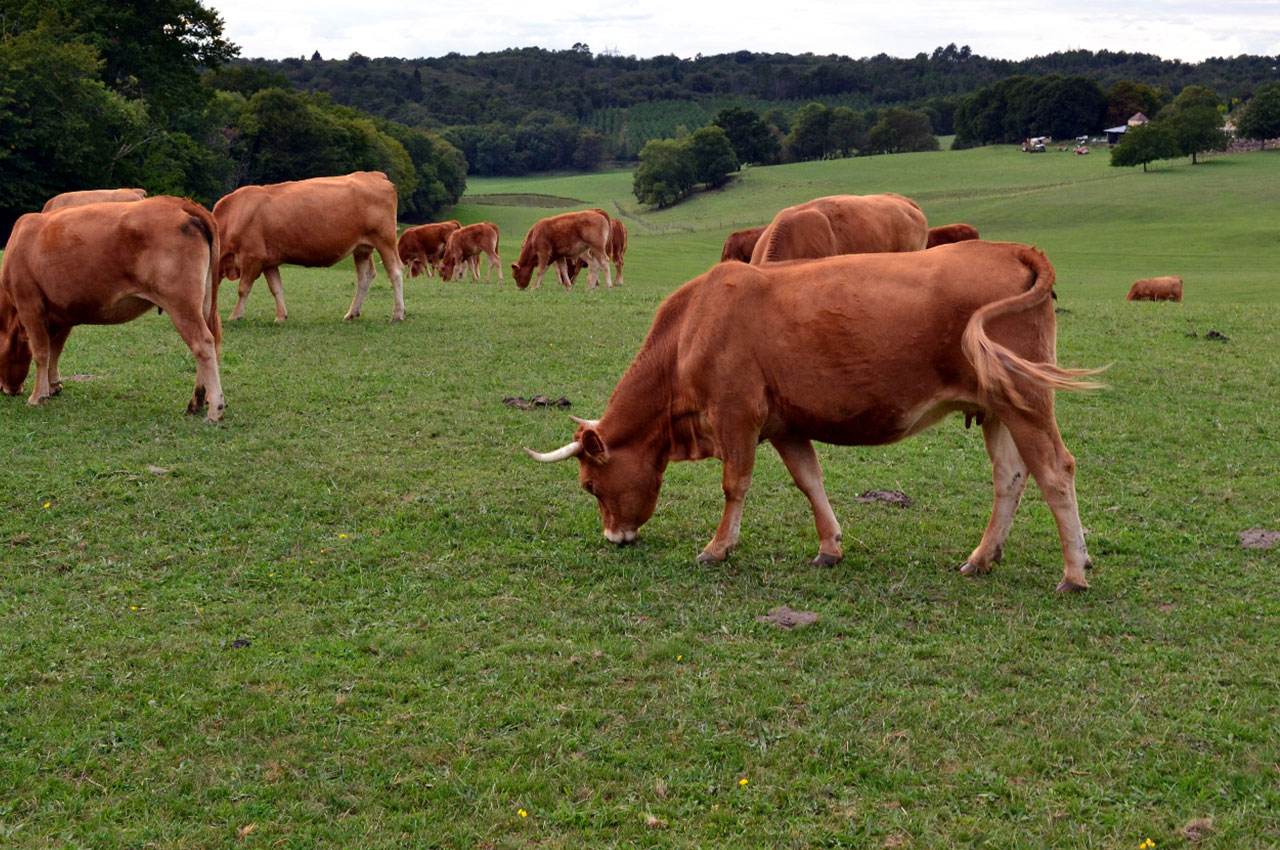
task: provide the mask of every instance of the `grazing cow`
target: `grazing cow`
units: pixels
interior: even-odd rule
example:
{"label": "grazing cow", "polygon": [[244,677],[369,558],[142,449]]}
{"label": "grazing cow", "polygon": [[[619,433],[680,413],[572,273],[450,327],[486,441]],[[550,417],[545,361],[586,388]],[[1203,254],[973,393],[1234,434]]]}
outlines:
{"label": "grazing cow", "polygon": [[1180,276],[1165,276],[1154,278],[1138,280],[1133,284],[1126,297],[1126,301],[1182,301],[1183,282]]}
{"label": "grazing cow", "polygon": [[147,192],[140,188],[121,188],[115,189],[85,190],[62,193],[53,197],[47,201],[42,210],[45,213],[68,207],[85,205],[93,203],[109,203],[132,202],[147,198]]}
{"label": "grazing cow", "polygon": [[1043,254],[1024,245],[970,241],[925,252],[847,256],[761,266],[724,263],[683,286],[663,302],[643,346],[613,393],[601,420],[581,420],[572,442],[551,453],[528,453],[543,463],[578,457],[580,485],[598,500],[607,540],[628,543],[654,511],[666,465],[672,461],[719,457],[726,503],[720,524],[698,561],[722,562],[738,541],[740,519],[759,441],[771,441],[813,509],[820,543],[816,564],[833,564],[842,558],[840,527],[826,497],[812,439],[842,445],[880,445],[913,435],[955,411],[978,419],[994,471],[995,505],[983,538],[961,569],[965,575],[985,573],[999,560],[1028,474],[1034,476],[1057,521],[1065,563],[1060,591],[1086,589],[1087,554],[1074,491],[1074,460],[1061,441],[1054,417],[1054,390],[1086,389],[1076,378],[1092,372],[1055,366],[1054,270]]}
{"label": "grazing cow", "polygon": [[976,240],[980,238],[977,229],[967,223],[955,223],[948,225],[930,228],[927,235],[927,248],[932,248],[941,245],[970,240]]}
{"label": "grazing cow", "polygon": [[488,283],[493,269],[497,267],[499,283],[504,279],[498,249],[500,233],[497,225],[491,222],[480,222],[462,227],[449,234],[444,248],[440,266],[442,280],[461,280],[464,267],[470,267],[475,282],[479,280],[479,255],[484,254],[487,259],[485,282]]}
{"label": "grazing cow", "polygon": [[276,322],[287,319],[279,267],[289,262],[306,267],[329,267],[353,253],[357,276],[356,293],[344,321],[358,317],[375,274],[372,253],[378,251],[391,282],[394,298],[392,321],[403,321],[402,269],[396,247],[397,190],[383,172],[357,172],[343,176],[325,177],[265,185],[244,186],[218,200],[213,209],[222,240],[221,277],[239,281],[239,298],[229,320],[241,319],[248,296],[259,273],[265,277],[276,304]]}
{"label": "grazing cow", "polygon": [[196,382],[187,412],[196,413],[207,407],[210,422],[221,419],[225,405],[218,369],[221,327],[217,309],[219,238],[214,218],[204,207],[185,199],[161,196],[126,204],[96,204],[22,216],[15,224],[0,265],[0,385],[9,396],[21,393],[33,358],[36,365],[36,382],[27,403],[37,406],[63,389],[57,364],[72,327],[83,324],[116,324],[130,321],[156,306],[166,313],[196,358]]}
{"label": "grazing cow", "polygon": [[735,261],[750,263],[753,249],[768,226],[760,226],[752,228],[736,231],[730,234],[727,238],[722,249],[720,262]]}
{"label": "grazing cow", "polygon": [[440,263],[449,234],[461,227],[460,223],[454,219],[446,222],[425,224],[407,229],[400,237],[397,246],[398,257],[411,276],[416,277],[425,271],[429,278],[434,276],[436,266]]}
{"label": "grazing cow", "polygon": [[[607,249],[609,257],[613,264],[615,272],[614,286],[620,286],[623,282],[623,269],[628,242],[628,236],[626,228],[622,221],[617,219],[610,219],[610,230],[609,243]],[[587,263],[580,257],[572,260],[566,260],[568,276],[571,284],[575,282],[578,274]],[[607,215],[603,210],[597,210],[602,214]]]}
{"label": "grazing cow", "polygon": [[587,210],[562,214],[542,219],[534,224],[526,236],[517,262],[512,264],[513,276],[519,289],[526,289],[533,278],[533,289],[537,289],[547,268],[554,265],[558,278],[567,291],[571,285],[566,262],[584,257],[589,267],[589,291],[598,285],[599,270],[603,267],[608,287],[612,289],[613,281],[609,266],[610,220],[604,210]]}
{"label": "grazing cow", "polygon": [[914,251],[923,250],[927,243],[928,226],[924,214],[912,200],[896,193],[864,196],[845,195],[825,197],[781,210],[762,234],[753,250],[750,263],[754,265],[791,259],[804,259],[846,254]]}

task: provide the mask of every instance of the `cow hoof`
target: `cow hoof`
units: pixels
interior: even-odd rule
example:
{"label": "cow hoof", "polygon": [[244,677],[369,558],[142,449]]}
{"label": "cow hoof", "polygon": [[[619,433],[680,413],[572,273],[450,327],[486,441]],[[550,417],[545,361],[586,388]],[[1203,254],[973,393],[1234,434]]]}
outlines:
{"label": "cow hoof", "polygon": [[838,555],[821,552],[813,559],[812,564],[815,566],[834,566],[842,559],[842,555]]}
{"label": "cow hoof", "polygon": [[56,396],[62,393],[63,385],[61,381],[51,384],[50,391],[50,396]]}
{"label": "cow hoof", "polygon": [[343,316],[343,321],[350,321],[358,317],[360,313],[353,313],[349,312]]}
{"label": "cow hoof", "polygon": [[1081,592],[1089,589],[1088,583],[1078,583],[1064,578],[1056,588],[1056,592],[1060,593],[1075,592]]}
{"label": "cow hoof", "polygon": [[393,323],[403,322],[405,318],[403,312],[398,314],[393,314],[390,321]]}
{"label": "cow hoof", "polygon": [[990,566],[982,567],[971,562],[966,562],[959,567],[959,572],[963,575],[967,576],[984,575],[990,572]]}
{"label": "cow hoof", "polygon": [[1095,567],[1090,559],[1086,559],[1084,565],[1085,570],[1090,570]]}
{"label": "cow hoof", "polygon": [[726,557],[718,557],[706,551],[702,551],[696,558],[696,562],[702,564],[714,564],[723,562]]}

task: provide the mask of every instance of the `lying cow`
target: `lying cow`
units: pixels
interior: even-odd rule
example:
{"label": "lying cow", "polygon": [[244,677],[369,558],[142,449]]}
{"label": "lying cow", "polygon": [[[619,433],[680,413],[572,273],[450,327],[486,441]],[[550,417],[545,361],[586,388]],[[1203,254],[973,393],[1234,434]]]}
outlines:
{"label": "lying cow", "polygon": [[480,222],[460,228],[449,234],[443,252],[440,266],[442,280],[461,280],[464,268],[470,268],[474,282],[479,280],[479,257],[483,254],[487,260],[485,282],[488,283],[493,269],[497,267],[499,283],[503,280],[503,272],[498,251],[500,233],[497,225],[491,222]]}
{"label": "lying cow", "polygon": [[931,248],[946,244],[951,244],[962,241],[975,240],[980,238],[977,229],[967,223],[956,223],[947,225],[929,228],[927,236],[927,248]]}
{"label": "lying cow", "polygon": [[882,445],[916,434],[954,412],[978,418],[994,470],[994,510],[981,542],[960,569],[966,575],[985,573],[1000,559],[1028,473],[1034,476],[1057,521],[1065,563],[1060,591],[1086,589],[1089,563],[1075,496],[1073,458],[1062,443],[1054,416],[1054,390],[1084,390],[1077,378],[1091,372],[1055,366],[1054,270],[1044,255],[1025,245],[969,241],[924,252],[833,257],[811,262],[752,266],[725,262],[683,286],[662,303],[644,345],[615,390],[601,420],[581,420],[572,442],[553,452],[528,454],[543,463],[578,457],[580,486],[597,498],[607,540],[627,544],[654,512],[665,468],[672,461],[719,457],[726,502],[722,520],[698,561],[722,562],[738,542],[741,513],[759,442],[771,441],[813,509],[820,543],[816,564],[834,564],[842,558],[840,527],[826,497],[812,439],[842,445]]}
{"label": "lying cow", "polygon": [[912,200],[896,193],[864,196],[846,195],[824,197],[780,211],[762,234],[754,247],[750,263],[755,265],[792,259],[807,259],[846,254],[917,251],[926,248],[928,227],[924,214]]}
{"label": "lying cow", "polygon": [[[623,269],[628,242],[628,236],[626,228],[623,222],[617,219],[610,219],[610,232],[607,250],[609,258],[613,264],[615,275],[613,286],[620,286],[623,282]],[[581,269],[587,265],[586,261],[581,258],[565,261],[570,283],[574,283]],[[607,213],[602,210],[597,211],[608,219]]]}
{"label": "lying cow", "polygon": [[613,282],[609,266],[610,218],[601,209],[560,214],[543,219],[534,224],[526,236],[517,262],[512,264],[513,276],[519,289],[526,289],[533,279],[532,289],[537,289],[547,268],[554,265],[559,280],[567,291],[572,284],[567,269],[567,261],[584,258],[589,266],[589,291],[598,286],[599,272],[603,268],[608,288],[612,288]]}
{"label": "lying cow", "polygon": [[93,203],[121,203],[138,201],[147,198],[147,192],[140,188],[120,188],[116,189],[82,190],[63,193],[56,195],[47,201],[42,210],[45,213],[68,207],[85,205]]}
{"label": "lying cow", "polygon": [[414,277],[424,272],[431,278],[434,274],[437,266],[443,258],[444,250],[449,234],[460,228],[460,223],[454,220],[443,222],[425,224],[407,229],[400,237],[397,244],[397,253],[405,269]]}
{"label": "lying cow", "polygon": [[9,396],[21,393],[33,358],[36,366],[36,381],[27,403],[37,406],[63,390],[57,364],[72,327],[83,324],[116,324],[130,321],[156,306],[166,313],[196,358],[196,382],[187,412],[196,413],[208,407],[207,419],[219,421],[225,406],[218,366],[221,326],[217,311],[219,239],[214,217],[203,207],[186,199],[160,196],[131,203],[101,203],[21,216],[15,224],[0,265],[0,386]]}
{"label": "lying cow", "polygon": [[403,321],[402,269],[396,246],[397,193],[394,184],[381,172],[357,172],[343,176],[317,178],[266,185],[247,185],[221,198],[212,209],[220,231],[223,252],[218,271],[223,279],[239,280],[239,298],[229,320],[241,319],[252,286],[260,274],[264,276],[276,303],[276,322],[287,319],[279,267],[286,262],[307,267],[328,267],[353,254],[358,279],[355,296],[344,320],[357,318],[376,272],[371,255],[377,251],[391,281],[394,298],[392,321]]}
{"label": "lying cow", "polygon": [[732,232],[727,238],[722,249],[720,262],[736,261],[750,263],[753,250],[767,227],[764,225],[756,227]]}
{"label": "lying cow", "polygon": [[1182,301],[1183,282],[1180,276],[1165,276],[1156,278],[1142,279],[1137,281],[1133,284],[1126,297],[1126,301]]}

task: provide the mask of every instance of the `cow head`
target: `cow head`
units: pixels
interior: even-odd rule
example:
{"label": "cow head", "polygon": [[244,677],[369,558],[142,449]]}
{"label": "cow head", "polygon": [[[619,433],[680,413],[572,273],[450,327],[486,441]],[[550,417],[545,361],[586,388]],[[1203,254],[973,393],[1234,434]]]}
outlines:
{"label": "cow head", "polygon": [[639,445],[609,447],[594,422],[574,418],[580,425],[573,441],[553,452],[542,454],[525,449],[532,458],[541,462],[553,462],[575,457],[579,460],[579,482],[581,487],[597,499],[606,539],[616,544],[625,544],[635,541],[638,530],[654,513],[663,478],[662,465]]}
{"label": "cow head", "polygon": [[0,294],[0,389],[7,395],[17,395],[21,393],[30,368],[32,353],[15,308],[5,295]]}
{"label": "cow head", "polygon": [[520,263],[511,263],[512,275],[518,289],[526,289],[529,285],[532,278],[533,268],[532,264],[523,265]]}

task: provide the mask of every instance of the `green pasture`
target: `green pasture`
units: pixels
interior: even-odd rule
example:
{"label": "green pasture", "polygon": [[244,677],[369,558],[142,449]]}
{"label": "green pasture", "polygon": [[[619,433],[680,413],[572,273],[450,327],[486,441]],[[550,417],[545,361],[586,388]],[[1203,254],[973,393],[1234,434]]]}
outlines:
{"label": "green pasture", "polygon": [[[1280,549],[1242,549],[1241,531],[1280,528],[1280,312],[1274,275],[1280,266],[1280,154],[1254,154],[1128,171],[1107,168],[1105,151],[1086,157],[998,148],[750,169],[724,189],[660,212],[635,205],[628,172],[469,182],[472,196],[541,195],[602,207],[626,221],[631,235],[625,287],[517,292],[512,284],[407,280],[407,321],[390,325],[391,295],[381,269],[361,319],[343,324],[355,275],[349,260],[329,270],[284,269],[289,320],[279,326],[262,280],[242,322],[225,327],[222,375],[229,408],[220,427],[183,415],[195,364],[165,316],[73,332],[62,362],[66,391],[40,409],[0,397],[0,848],[32,848],[1006,848],[1271,847],[1280,845],[1280,595]],[[1062,560],[1050,513],[1030,487],[1000,567],[976,581],[954,572],[981,536],[990,508],[990,473],[980,434],[955,417],[916,439],[885,448],[818,448],[847,553],[837,567],[812,567],[817,541],[807,504],[770,448],[761,450],[737,552],[719,567],[694,564],[723,507],[716,462],[672,465],[656,513],[631,548],[606,543],[593,499],[576,488],[576,464],[535,465],[520,448],[554,449],[573,435],[563,410],[508,408],[506,396],[566,396],[578,416],[598,416],[665,295],[715,261],[727,232],[766,220],[777,208],[824,194],[899,191],[917,199],[933,223],[968,221],[988,237],[1037,243],[1058,267],[1059,359],[1068,366],[1110,365],[1104,391],[1058,396],[1058,422],[1078,464],[1078,493],[1095,567],[1088,594],[1054,595]],[[498,222],[505,266],[534,220],[571,207],[476,204],[465,198],[452,217]],[[1122,296],[1136,276],[1182,274],[1186,304],[1126,304]],[[789,631],[759,619],[780,604],[819,615],[816,623]],[[916,500],[908,509],[854,500],[869,489],[899,489]],[[235,301],[235,284],[223,285],[223,316]]]}

